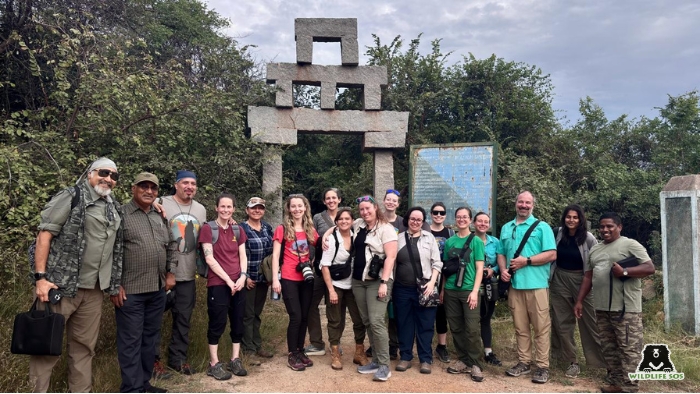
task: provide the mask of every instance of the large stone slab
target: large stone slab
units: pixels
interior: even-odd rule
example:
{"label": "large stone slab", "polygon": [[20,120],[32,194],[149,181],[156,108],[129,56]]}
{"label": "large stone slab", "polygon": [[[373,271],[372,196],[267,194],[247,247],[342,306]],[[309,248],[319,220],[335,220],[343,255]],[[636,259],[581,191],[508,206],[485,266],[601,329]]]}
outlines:
{"label": "large stone slab", "polygon": [[368,150],[379,149],[404,148],[408,124],[408,112],[382,111],[326,111],[303,108],[284,109],[271,107],[257,107],[249,106],[248,111],[248,125],[251,130],[251,138],[258,142],[293,145],[297,143],[296,132],[319,133],[364,133],[364,148]]}
{"label": "large stone slab", "polygon": [[292,63],[268,63],[266,73],[267,83],[277,83],[276,107],[293,107],[293,97],[292,84],[299,84],[321,86],[321,109],[335,109],[336,88],[363,88],[363,109],[368,110],[381,110],[381,88],[387,85],[388,81],[387,70],[385,66],[368,66],[352,67],[340,66],[300,65]]}
{"label": "large stone slab", "polygon": [[390,150],[385,150],[383,149],[374,151],[374,197],[378,200],[382,199],[386,190],[394,188],[393,152]]}
{"label": "large stone slab", "polygon": [[357,18],[297,18],[295,21],[295,32],[297,63],[302,64],[311,64],[313,57],[313,42],[340,42],[341,48],[341,64],[348,66],[355,66],[359,64],[359,54],[357,36]]}

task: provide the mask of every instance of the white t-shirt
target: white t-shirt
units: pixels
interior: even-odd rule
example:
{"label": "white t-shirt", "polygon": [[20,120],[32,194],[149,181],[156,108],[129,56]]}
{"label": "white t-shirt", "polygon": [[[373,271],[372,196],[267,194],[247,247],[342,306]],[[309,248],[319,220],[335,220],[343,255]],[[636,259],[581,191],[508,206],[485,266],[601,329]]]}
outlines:
{"label": "white t-shirt", "polygon": [[[339,229],[336,229],[334,233],[337,237],[338,241],[338,250],[334,261],[333,257],[336,253],[336,244],[332,234],[328,239],[329,249],[323,252],[322,258],[320,263],[321,267],[334,265],[349,264],[352,266],[352,261],[347,261],[351,258],[349,251],[345,249],[344,242]],[[351,289],[352,279],[352,272],[347,278],[338,281],[332,280],[333,286],[343,289]]]}

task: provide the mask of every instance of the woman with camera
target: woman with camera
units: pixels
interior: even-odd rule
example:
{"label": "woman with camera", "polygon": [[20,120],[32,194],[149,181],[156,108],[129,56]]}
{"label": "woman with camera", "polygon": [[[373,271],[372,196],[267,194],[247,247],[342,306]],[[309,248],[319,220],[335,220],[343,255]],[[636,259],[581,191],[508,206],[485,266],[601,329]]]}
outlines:
{"label": "woman with camera", "polygon": [[[332,362],[331,367],[336,370],[342,369],[342,364],[339,344],[345,327],[346,309],[350,312],[355,336],[356,350],[354,360],[355,364],[365,365],[369,363],[364,353],[365,328],[352,290],[352,256],[354,252],[354,235],[352,228],[354,219],[350,208],[339,208],[335,218],[336,229],[328,239],[329,248],[324,252],[320,263],[322,270],[322,275],[328,291],[328,302],[326,308],[328,336],[331,347]],[[358,354],[362,356],[358,361]]]}
{"label": "woman with camera", "polygon": [[[212,225],[206,223],[202,226],[199,238],[209,271],[207,278],[207,286],[208,328],[207,335],[210,357],[210,364],[207,370],[207,375],[219,380],[229,380],[232,375],[226,369],[238,376],[243,376],[247,375],[239,356],[241,340],[244,332],[243,321],[245,302],[245,294],[244,290],[247,277],[247,260],[245,246],[247,238],[244,231],[236,230],[229,222],[235,210],[235,199],[233,195],[224,192],[217,198],[216,207],[217,217],[215,221],[217,230],[215,240]],[[232,341],[232,359],[224,365],[218,358],[218,341],[225,330],[227,317],[231,324],[230,334]]]}
{"label": "woman with camera", "polygon": [[426,214],[422,207],[411,207],[403,220],[407,230],[398,235],[398,249],[392,297],[393,299],[397,324],[401,328],[398,332],[400,355],[401,360],[396,367],[396,371],[405,371],[412,366],[413,351],[413,343],[416,342],[420,365],[420,373],[427,374],[431,373],[432,359],[432,341],[437,307],[437,303],[429,305],[421,304],[419,296],[430,297],[436,287],[436,282],[443,265],[440,256],[439,247],[432,233],[421,229]]}
{"label": "woman with camera", "polygon": [[392,274],[397,251],[397,234],[392,225],[387,222],[373,197],[368,195],[355,199],[359,205],[359,213],[361,217],[354,222],[353,229],[356,235],[354,240],[355,256],[353,263],[352,282],[353,291],[363,322],[369,333],[370,345],[373,350],[373,359],[369,364],[358,367],[358,372],[364,374],[374,374],[373,379],[377,381],[386,381],[391,375],[389,368],[390,357],[388,332],[385,322],[385,316],[392,286]]}
{"label": "woman with camera", "polygon": [[443,270],[445,281],[441,294],[458,358],[447,368],[447,372],[455,374],[471,373],[471,380],[478,382],[483,381],[482,366],[480,360],[482,347],[480,341],[479,332],[480,312],[479,308],[480,300],[479,291],[483,275],[484,259],[484,242],[469,231],[472,217],[471,209],[464,207],[459,207],[455,213],[457,233],[446,241],[444,253],[445,264]]}
{"label": "woman with camera", "polygon": [[302,371],[314,364],[303,351],[304,340],[306,333],[308,315],[312,297],[314,276],[311,264],[312,257],[311,253],[319,237],[313,226],[309,201],[301,194],[291,194],[285,199],[284,208],[283,223],[276,228],[273,237],[272,278],[272,291],[281,293],[289,318],[287,333],[288,357],[288,366],[295,371]]}
{"label": "woman with camera", "polygon": [[[586,228],[586,218],[582,208],[578,205],[573,204],[564,208],[560,222],[560,226],[556,231],[557,253],[557,260],[552,266],[553,273],[550,283],[550,310],[552,330],[550,355],[559,357],[563,361],[569,363],[565,375],[572,378],[576,378],[581,371],[577,361],[577,348],[574,337],[575,325],[577,320],[574,315],[573,309],[583,277],[590,248],[597,243],[596,239]],[[607,366],[601,351],[600,340],[593,303],[592,292],[584,300],[583,318],[578,319],[578,323],[582,346],[587,366],[602,368]]]}
{"label": "woman with camera", "polygon": [[[481,299],[480,312],[481,338],[483,342],[485,358],[486,362],[490,364],[500,366],[501,362],[492,351],[492,334],[491,321],[499,295],[498,292],[498,276],[499,268],[497,262],[497,251],[500,240],[497,238],[486,233],[490,228],[490,218],[488,214],[484,212],[478,212],[474,218],[475,235],[482,240],[484,244],[484,254],[485,258],[482,285],[483,294]],[[490,285],[490,299],[488,294],[486,287]]]}

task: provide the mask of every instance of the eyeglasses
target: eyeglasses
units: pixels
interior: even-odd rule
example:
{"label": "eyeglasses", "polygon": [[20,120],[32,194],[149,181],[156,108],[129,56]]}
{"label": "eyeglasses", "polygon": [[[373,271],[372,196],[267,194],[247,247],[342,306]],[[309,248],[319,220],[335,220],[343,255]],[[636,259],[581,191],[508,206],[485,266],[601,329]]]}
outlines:
{"label": "eyeglasses", "polygon": [[367,196],[362,196],[357,198],[356,201],[358,204],[362,202],[366,202],[368,201],[374,203],[376,203],[372,196],[366,195]]}
{"label": "eyeglasses", "polygon": [[401,196],[400,192],[398,190],[392,189],[387,189],[386,193],[388,194],[392,193],[398,196],[399,197]]}
{"label": "eyeglasses", "polygon": [[423,221],[423,219],[419,218],[409,218],[409,220],[410,222],[419,223]]}
{"label": "eyeglasses", "polygon": [[92,171],[97,171],[98,176],[103,177],[103,178],[109,176],[112,180],[116,181],[120,180],[119,179],[120,174],[117,172],[113,172],[107,169],[96,169]]}
{"label": "eyeglasses", "polygon": [[455,220],[470,220],[470,217],[468,216],[456,216]]}
{"label": "eyeglasses", "polygon": [[438,216],[444,216],[446,215],[446,211],[440,211],[435,210],[431,211],[432,214]]}
{"label": "eyeglasses", "polygon": [[141,190],[146,191],[151,190],[155,192],[156,192],[159,190],[159,186],[155,185],[156,184],[151,184],[144,182],[142,182],[137,185]]}

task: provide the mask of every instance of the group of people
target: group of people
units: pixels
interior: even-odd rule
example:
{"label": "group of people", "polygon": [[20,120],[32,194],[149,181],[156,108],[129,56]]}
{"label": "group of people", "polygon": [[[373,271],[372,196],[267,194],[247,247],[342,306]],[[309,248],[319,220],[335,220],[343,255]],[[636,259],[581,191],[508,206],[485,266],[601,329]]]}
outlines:
{"label": "group of people", "polygon": [[[319,306],[324,298],[332,369],[343,370],[341,339],[349,311],[355,344],[352,360],[360,374],[372,374],[375,381],[387,381],[391,375],[390,360],[397,360],[394,371],[412,369],[414,343],[417,351],[420,373],[432,373],[433,355],[448,364],[447,373],[469,374],[472,381],[482,382],[484,363],[502,365],[492,348],[491,320],[499,295],[506,287],[515,333],[518,362],[504,373],[513,377],[532,373],[532,382],[548,382],[550,354],[569,364],[565,375],[575,378],[580,371],[574,334],[577,319],[587,366],[608,369],[604,392],[636,392],[639,384],[627,378],[640,360],[643,343],[641,311],[641,279],[655,271],[643,245],[620,235],[622,225],[619,215],[607,212],[599,220],[600,244],[587,229],[584,211],[577,205],[566,206],[556,229],[534,218],[535,197],[524,191],[515,198],[516,217],[501,228],[500,239],[488,234],[492,224],[489,214],[461,206],[454,211],[454,229],[443,226],[449,212],[443,203],[435,202],[428,213],[421,207],[410,207],[403,218],[396,213],[401,197],[399,190],[388,189],[380,205],[370,194],[355,199],[359,217],[342,204],[340,192],[333,187],[323,192],[324,211],[312,216],[308,198],[298,193],[285,197],[282,224],[274,228],[264,220],[266,201],[254,196],[245,203],[246,220],[237,224],[232,217],[236,208],[236,197],[225,192],[216,199],[216,219],[207,222],[206,208],[194,200],[197,188],[197,176],[187,169],[176,172],[175,194],[159,198],[159,177],[141,172],[132,183],[132,200],[123,207],[109,194],[119,180],[116,163],[102,157],[91,164],[84,179],[53,197],[42,212],[35,258],[36,297],[48,303],[50,291],[58,291],[64,297],[49,307],[66,318],[70,391],[89,392],[93,381],[91,368],[102,309],[102,292],[108,292],[116,310],[117,346],[123,392],[166,392],[150,383],[152,377],[164,379],[169,375],[159,354],[162,319],[166,309],[172,312],[172,336],[168,348],[168,367],[184,375],[196,372],[187,359],[191,316],[195,303],[195,273],[206,273],[209,353],[210,361],[206,374],[220,381],[247,374],[240,353],[271,359],[273,353],[264,348],[260,333],[261,317],[269,290],[281,295],[289,318],[287,330],[287,366],[300,372],[314,365],[310,357],[326,355]],[[30,356],[30,375],[35,391],[46,392],[56,356]],[[233,354],[224,361],[219,360],[218,344],[229,320]],[[457,356],[452,360],[447,349],[448,327]],[[638,263],[626,268],[617,263],[633,255]],[[437,346],[433,353],[432,342],[437,331]],[[308,330],[310,344],[304,347]]]}

